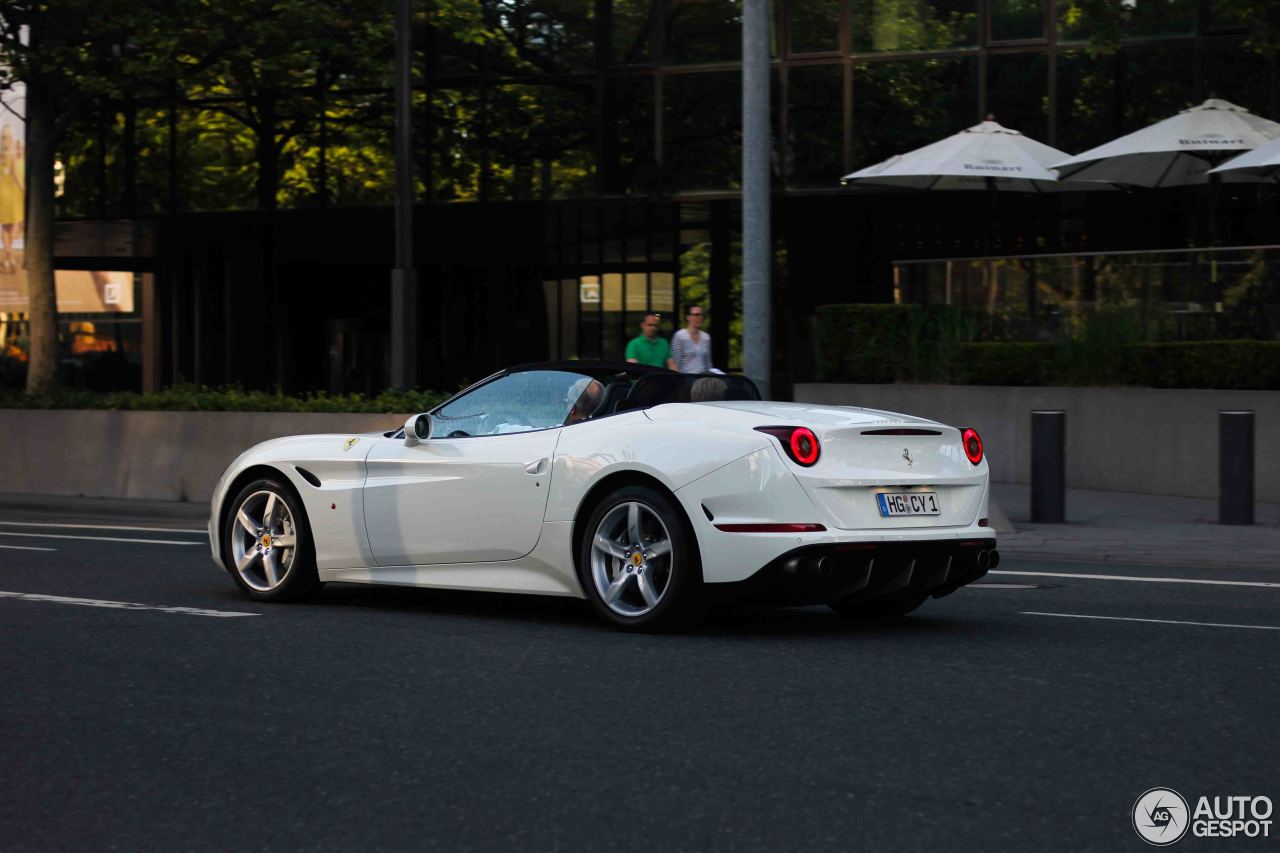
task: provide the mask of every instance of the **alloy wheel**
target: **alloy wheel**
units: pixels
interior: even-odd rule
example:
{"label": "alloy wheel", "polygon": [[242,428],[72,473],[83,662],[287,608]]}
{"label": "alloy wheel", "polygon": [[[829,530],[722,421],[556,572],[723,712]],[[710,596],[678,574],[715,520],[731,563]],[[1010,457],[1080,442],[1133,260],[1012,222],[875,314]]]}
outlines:
{"label": "alloy wheel", "polygon": [[235,521],[231,528],[231,556],[237,573],[250,588],[262,592],[269,592],[279,587],[285,580],[295,561],[297,549],[297,529],[287,504],[282,496],[271,490],[261,490],[248,495],[236,510]]}
{"label": "alloy wheel", "polygon": [[661,602],[671,583],[674,553],[670,534],[661,516],[645,503],[629,501],[620,504],[605,514],[592,534],[590,558],[593,583],[602,600],[610,610],[622,616],[635,617],[649,613]]}

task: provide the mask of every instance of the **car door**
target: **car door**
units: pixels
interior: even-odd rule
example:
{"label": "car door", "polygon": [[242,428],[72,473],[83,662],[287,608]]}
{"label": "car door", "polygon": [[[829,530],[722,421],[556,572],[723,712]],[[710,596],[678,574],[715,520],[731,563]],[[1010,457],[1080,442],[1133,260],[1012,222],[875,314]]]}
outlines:
{"label": "car door", "polygon": [[552,457],[565,419],[577,394],[580,375],[559,371],[529,371],[504,376],[449,402],[433,413],[432,437],[408,447],[402,439],[383,439],[369,452],[364,493],[365,521],[371,550],[378,566],[425,565],[513,560],[530,553],[538,541],[549,491]]}
{"label": "car door", "polygon": [[399,439],[381,439],[367,458],[368,475],[365,486],[365,516],[371,550],[378,566],[389,566],[510,560],[525,556],[536,544],[544,516],[551,471],[550,462],[560,430],[551,429],[521,434],[431,439],[409,448]]}

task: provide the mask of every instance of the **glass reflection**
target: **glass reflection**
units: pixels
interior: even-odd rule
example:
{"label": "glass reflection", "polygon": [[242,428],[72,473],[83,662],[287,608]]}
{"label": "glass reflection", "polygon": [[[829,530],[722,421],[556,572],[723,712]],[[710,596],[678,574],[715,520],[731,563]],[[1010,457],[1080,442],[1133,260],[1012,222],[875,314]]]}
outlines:
{"label": "glass reflection", "polygon": [[926,51],[966,47],[977,45],[977,0],[866,0],[853,3],[851,11],[851,41],[854,52]]}
{"label": "glass reflection", "polygon": [[790,3],[790,51],[794,53],[833,52],[839,49],[839,29],[842,9],[846,0],[804,0]]}
{"label": "glass reflection", "polygon": [[854,67],[853,168],[860,168],[940,139],[974,124],[978,120],[977,57],[863,63]]}
{"label": "glass reflection", "polygon": [[741,54],[742,0],[664,0],[667,4],[665,22],[665,41],[663,59],[666,64],[696,63],[740,60]]}
{"label": "glass reflection", "polygon": [[788,71],[788,143],[787,182],[789,186],[834,187],[843,172],[843,65],[799,66]]}
{"label": "glass reflection", "polygon": [[602,4],[610,19],[602,24],[611,35],[611,59],[612,63],[627,64],[648,63],[652,58],[652,47],[654,16],[654,0],[612,0]]}
{"label": "glass reflection", "polygon": [[1045,16],[1043,0],[990,0],[990,32],[992,40],[997,41],[1032,39],[1043,39],[1045,35]]}
{"label": "glass reflection", "polygon": [[668,186],[675,190],[708,190],[736,188],[740,183],[741,117],[741,83],[739,74],[732,72],[669,75],[664,82],[664,172]]}
{"label": "glass reflection", "polygon": [[1048,133],[1047,111],[1048,101],[1047,61],[1044,52],[993,55],[988,57],[987,72],[987,111],[1001,124],[1038,141],[1046,141]]}
{"label": "glass reflection", "polygon": [[1086,0],[1062,0],[1058,6],[1059,39],[1066,41],[1082,41],[1090,39],[1109,39],[1166,36],[1194,33],[1196,9],[1196,0],[1133,0],[1115,5],[1090,3]]}

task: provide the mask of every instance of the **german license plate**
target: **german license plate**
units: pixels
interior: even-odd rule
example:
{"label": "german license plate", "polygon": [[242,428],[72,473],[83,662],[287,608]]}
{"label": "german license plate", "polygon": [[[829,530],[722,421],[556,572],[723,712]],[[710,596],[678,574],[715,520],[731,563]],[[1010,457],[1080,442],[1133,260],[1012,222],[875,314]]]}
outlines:
{"label": "german license plate", "polygon": [[881,517],[940,515],[940,510],[935,493],[929,492],[914,492],[910,493],[880,493],[876,494]]}

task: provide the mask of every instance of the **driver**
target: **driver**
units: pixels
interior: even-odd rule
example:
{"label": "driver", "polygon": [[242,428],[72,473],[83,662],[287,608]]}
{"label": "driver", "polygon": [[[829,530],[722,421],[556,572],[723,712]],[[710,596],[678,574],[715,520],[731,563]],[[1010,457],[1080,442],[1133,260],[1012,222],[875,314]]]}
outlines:
{"label": "driver", "polygon": [[604,387],[602,383],[595,379],[584,377],[573,384],[566,395],[566,400],[574,400],[565,424],[574,424],[587,419],[600,403]]}

